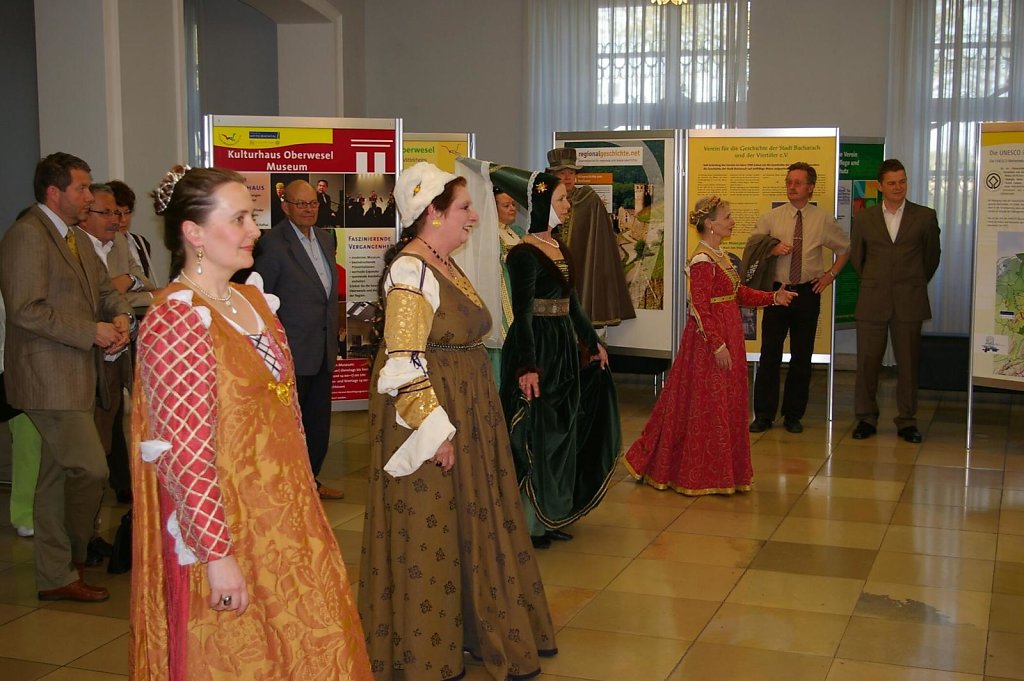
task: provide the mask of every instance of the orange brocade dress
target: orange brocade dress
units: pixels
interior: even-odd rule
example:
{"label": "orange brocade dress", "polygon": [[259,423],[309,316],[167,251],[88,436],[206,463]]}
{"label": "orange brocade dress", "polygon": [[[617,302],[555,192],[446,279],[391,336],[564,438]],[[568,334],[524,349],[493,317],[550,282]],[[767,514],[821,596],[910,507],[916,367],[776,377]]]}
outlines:
{"label": "orange brocade dress", "polygon": [[[251,341],[194,294],[192,303],[167,298],[190,290],[173,283],[157,295],[141,327],[132,414],[132,468],[134,508],[130,665],[132,679],[169,681],[321,679],[363,681],[372,680],[361,627],[340,551],[320,504],[309,466],[294,387],[294,372],[283,329],[257,287],[233,287],[238,306],[243,295],[262,318],[265,338],[283,367],[276,379]],[[244,614],[211,610],[206,561],[233,554],[246,580],[251,603]],[[154,465],[147,449],[156,440],[171,444]],[[192,564],[181,565],[182,544],[195,553]]]}

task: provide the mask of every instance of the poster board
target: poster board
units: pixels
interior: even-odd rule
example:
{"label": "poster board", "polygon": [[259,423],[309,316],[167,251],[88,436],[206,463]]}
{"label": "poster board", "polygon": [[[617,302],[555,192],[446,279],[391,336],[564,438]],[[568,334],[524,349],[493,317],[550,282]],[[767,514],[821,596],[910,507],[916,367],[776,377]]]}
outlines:
{"label": "poster board", "polygon": [[[877,204],[881,199],[877,178],[877,172],[884,158],[884,138],[854,138],[844,137],[840,139],[839,180],[836,216],[837,221],[847,234],[851,233],[853,218],[862,210]],[[833,285],[835,290],[834,321],[837,329],[855,329],[855,308],[859,291],[859,278],[851,263],[847,262]]]}
{"label": "poster board", "polygon": [[[817,172],[817,181],[811,202],[833,216],[836,211],[838,167],[839,133],[838,128],[805,128],[801,129],[714,129],[688,130],[687,135],[686,206],[692,206],[701,196],[718,195],[729,202],[736,225],[730,238],[721,244],[737,265],[741,262],[743,249],[760,215],[786,202],[785,178],[789,164],[800,161],[811,164]],[[830,363],[833,343],[833,295],[827,294],[821,297],[821,309],[812,358],[813,363]],[[748,361],[757,361],[760,353],[761,309],[749,310],[743,307]],[[686,261],[700,240],[695,229],[687,224]],[[824,263],[832,263],[833,255],[825,248]],[[788,362],[788,338],[782,360]]]}
{"label": "poster board", "polygon": [[971,341],[971,376],[973,385],[1024,391],[1024,216],[1024,122],[981,123],[976,191],[977,207]]}
{"label": "poster board", "polygon": [[606,339],[610,350],[616,354],[672,359],[677,348],[685,303],[680,287],[680,201],[682,132],[673,130],[641,131],[557,132],[554,137],[554,147],[576,147],[579,170],[577,183],[591,186],[604,201],[618,230],[617,239],[626,280],[637,317],[606,328]]}
{"label": "poster board", "polygon": [[403,168],[408,168],[419,162],[428,162],[449,173],[455,173],[455,159],[460,156],[467,157],[475,157],[475,133],[421,133],[407,132],[403,134],[402,145]]}
{"label": "poster board", "polygon": [[280,207],[284,185],[294,180],[303,179],[315,187],[320,205],[316,227],[333,230],[336,235],[340,323],[339,356],[332,382],[332,402],[335,410],[365,409],[368,405],[370,331],[376,311],[376,285],[381,273],[383,252],[395,241],[398,218],[392,190],[401,164],[401,120],[208,115],[204,118],[206,163],[242,173],[252,196],[254,220],[261,229],[268,229],[285,217]]}

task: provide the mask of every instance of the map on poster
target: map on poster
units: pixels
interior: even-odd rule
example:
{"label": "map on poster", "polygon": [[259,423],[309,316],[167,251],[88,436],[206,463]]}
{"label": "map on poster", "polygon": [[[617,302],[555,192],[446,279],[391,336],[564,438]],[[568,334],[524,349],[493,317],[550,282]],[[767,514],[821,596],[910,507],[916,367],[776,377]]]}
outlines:
{"label": "map on poster", "polygon": [[993,353],[993,372],[998,375],[1024,379],[1024,232],[998,232],[998,257],[995,270],[996,308],[993,334],[982,339],[982,353]]}

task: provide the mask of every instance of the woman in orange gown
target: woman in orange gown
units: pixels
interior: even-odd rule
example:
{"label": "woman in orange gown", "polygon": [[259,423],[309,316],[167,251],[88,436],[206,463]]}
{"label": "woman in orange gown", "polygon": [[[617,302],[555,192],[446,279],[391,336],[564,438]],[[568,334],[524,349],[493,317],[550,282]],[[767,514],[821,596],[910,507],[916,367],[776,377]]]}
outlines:
{"label": "woman in orange gown", "polygon": [[132,679],[178,680],[250,679],[254,680],[307,679],[367,681],[372,678],[360,624],[340,551],[321,507],[308,462],[295,393],[293,365],[283,329],[274,314],[276,298],[263,294],[258,274],[246,285],[229,285],[231,274],[252,266],[252,250],[259,231],[252,219],[250,195],[240,175],[217,169],[188,169],[178,166],[168,175],[156,194],[157,212],[165,215],[165,240],[172,253],[173,282],[156,296],[140,328],[132,420],[134,531],[130,664]]}
{"label": "woman in orange gown", "polygon": [[658,489],[671,489],[686,495],[727,494],[751,490],[752,472],[747,422],[749,410],[746,355],[739,306],[787,305],[796,294],[782,289],[773,293],[751,289],[740,284],[739,276],[726,253],[720,248],[721,242],[731,236],[734,225],[727,202],[716,196],[699,199],[689,219],[702,237],[686,268],[690,281],[689,314],[676,360],[643,433],[626,454],[625,464],[631,475]]}

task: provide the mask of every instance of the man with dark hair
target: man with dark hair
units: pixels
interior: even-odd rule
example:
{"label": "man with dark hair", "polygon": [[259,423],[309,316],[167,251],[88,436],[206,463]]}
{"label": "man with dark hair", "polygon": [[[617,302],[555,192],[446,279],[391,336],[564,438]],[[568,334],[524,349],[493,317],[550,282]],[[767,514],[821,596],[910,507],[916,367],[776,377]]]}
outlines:
{"label": "man with dark hair", "polygon": [[[815,167],[803,162],[796,162],[787,167],[786,188],[788,202],[773,209],[759,218],[752,235],[769,235],[781,241],[770,251],[775,257],[774,290],[783,287],[799,294],[789,306],[772,306],[764,309],[762,321],[762,342],[754,392],[754,418],[749,428],[750,432],[762,432],[772,427],[779,405],[780,372],[784,341],[789,335],[791,356],[782,401],[781,412],[786,430],[795,434],[803,431],[802,419],[808,402],[812,355],[820,309],[821,294],[836,278],[849,257],[849,239],[832,216],[811,202],[817,178]],[[823,247],[833,250],[834,259],[825,269]]]}
{"label": "man with dark hair", "polygon": [[[279,296],[281,304],[278,315],[285,329],[295,364],[296,385],[312,472],[315,479],[319,474],[328,449],[331,418],[331,383],[338,352],[339,313],[335,239],[332,231],[316,229],[318,199],[311,185],[303,180],[296,180],[286,185],[283,208],[287,217],[265,233],[258,243],[254,268],[263,278],[265,291]],[[316,481],[321,499],[342,499],[344,493]]]}
{"label": "man with dark hair", "polygon": [[327,180],[321,179],[316,184],[316,198],[318,202],[318,211],[316,221],[316,226],[325,228],[333,226],[336,222],[336,214],[332,207],[332,201],[329,194],[329,188]]}
{"label": "man with dark hair", "polygon": [[134,191],[125,183],[119,180],[112,180],[107,183],[113,193],[119,220],[119,230],[126,237],[130,255],[133,261],[139,265],[146,278],[155,287],[159,287],[158,279],[155,275],[152,259],[152,248],[150,242],[143,236],[131,231],[136,199]]}
{"label": "man with dark hair", "polygon": [[853,439],[864,439],[876,434],[879,409],[876,399],[878,376],[888,339],[891,335],[897,366],[897,415],[894,420],[900,437],[911,443],[920,443],[923,439],[916,422],[918,370],[922,323],[931,318],[927,286],[938,267],[940,259],[940,233],[935,210],[906,200],[907,178],[903,164],[898,159],[887,159],[880,165],[878,179],[883,201],[858,213],[853,222],[851,236],[851,262],[861,279],[859,296],[855,310],[857,334],[857,372],[855,390],[855,411],[858,422],[853,433]]}
{"label": "man with dark hair", "polygon": [[98,383],[97,363],[101,352],[116,353],[128,344],[132,308],[113,286],[94,250],[79,239],[73,226],[87,218],[92,202],[89,166],[79,158],[58,152],[41,160],[35,169],[34,190],[39,203],[10,227],[0,244],[0,285],[8,310],[5,383],[10,404],[25,411],[42,436],[43,445],[34,507],[36,580],[39,600],[103,601],[109,598],[108,590],[84,583],[83,570],[108,471],[104,451],[93,419]]}

